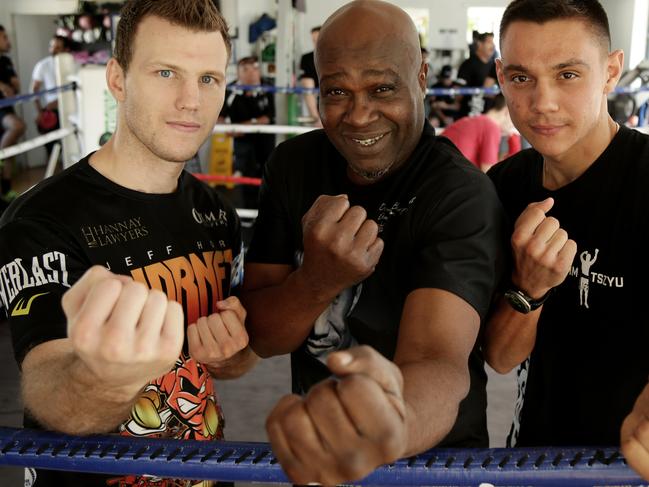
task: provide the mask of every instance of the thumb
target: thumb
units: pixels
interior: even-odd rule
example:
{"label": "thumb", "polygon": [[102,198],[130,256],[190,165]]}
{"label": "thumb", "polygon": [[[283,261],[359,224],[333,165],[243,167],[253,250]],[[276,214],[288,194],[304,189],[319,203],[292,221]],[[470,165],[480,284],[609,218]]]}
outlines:
{"label": "thumb", "polygon": [[344,377],[353,374],[360,374],[364,375],[378,383],[385,392],[401,397],[403,389],[403,378],[400,370],[394,363],[382,356],[379,352],[368,346],[357,346],[343,351],[331,353],[328,358],[327,364],[332,373],[339,377]]}
{"label": "thumb", "polygon": [[549,197],[544,200],[539,202],[534,203],[530,206],[535,206],[542,210],[546,215],[548,211],[552,208],[554,204],[554,199],[551,197]]}

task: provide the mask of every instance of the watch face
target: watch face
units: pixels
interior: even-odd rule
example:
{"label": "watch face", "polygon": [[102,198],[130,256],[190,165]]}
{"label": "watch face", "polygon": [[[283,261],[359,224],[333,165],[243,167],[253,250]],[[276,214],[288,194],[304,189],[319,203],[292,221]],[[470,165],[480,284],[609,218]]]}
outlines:
{"label": "watch face", "polygon": [[517,311],[525,314],[531,312],[531,305],[527,300],[520,292],[512,290],[505,291],[504,297],[513,308]]}

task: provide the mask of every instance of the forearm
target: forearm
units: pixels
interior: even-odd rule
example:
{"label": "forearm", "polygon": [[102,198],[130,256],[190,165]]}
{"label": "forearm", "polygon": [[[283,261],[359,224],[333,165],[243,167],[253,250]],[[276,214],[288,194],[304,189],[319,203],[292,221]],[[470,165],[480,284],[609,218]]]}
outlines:
{"label": "forearm", "polygon": [[205,364],[208,370],[214,379],[219,379],[224,380],[238,378],[253,368],[257,362],[259,358],[249,346],[248,346],[223,363],[217,365],[209,364]]}
{"label": "forearm", "polygon": [[312,290],[302,277],[301,269],[298,269],[287,276],[280,285],[269,286],[254,290],[245,290],[241,296],[241,300],[248,313],[246,323],[250,337],[250,345],[257,354],[262,357],[267,357],[289,353],[297,349],[304,341],[310,333],[315,321],[335,297],[337,293],[330,295],[323,295]]}
{"label": "forearm", "polygon": [[404,377],[404,399],[406,406],[406,421],[408,436],[407,449],[403,457],[410,456],[426,450],[436,445],[445,438],[452,428],[456,420],[460,403],[468,394],[470,383],[468,368],[462,370],[453,364],[442,360],[429,360],[410,363],[398,364]]}
{"label": "forearm", "polygon": [[489,318],[485,329],[483,349],[487,363],[496,371],[503,374],[508,372],[528,358],[534,347],[536,339],[537,326],[542,307],[527,314],[523,314],[513,309],[504,299],[500,297],[493,312]]}
{"label": "forearm", "polygon": [[[316,97],[313,93],[305,93],[303,96],[309,113],[317,122],[320,118],[317,106]],[[303,78],[301,81],[301,86],[304,88],[311,89],[315,88],[315,82],[310,78]]]}
{"label": "forearm", "polygon": [[22,390],[24,405],[34,418],[46,428],[70,434],[83,434],[113,432],[129,415],[140,389],[133,387],[120,387],[110,386],[97,379],[75,355],[67,339],[52,341],[38,347],[48,347],[47,353],[29,354],[23,363]]}

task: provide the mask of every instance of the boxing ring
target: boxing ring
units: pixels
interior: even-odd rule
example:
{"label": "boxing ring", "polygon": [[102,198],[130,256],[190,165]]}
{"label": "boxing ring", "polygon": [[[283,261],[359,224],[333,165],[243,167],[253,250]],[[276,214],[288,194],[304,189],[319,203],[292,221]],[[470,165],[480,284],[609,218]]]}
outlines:
{"label": "boxing ring", "polygon": [[[290,483],[274,457],[268,444],[242,442],[145,439],[95,435],[83,437],[20,429],[0,428],[0,464],[77,472],[87,472],[122,475],[145,474],[160,477],[263,483]],[[511,449],[497,448],[493,449],[436,449],[381,467],[354,485],[393,486],[401,485],[454,486],[519,486],[552,487],[640,486],[645,485],[635,473],[629,469],[619,451],[613,448],[537,448]]]}
{"label": "boxing ring", "polygon": [[[0,465],[121,475],[144,474],[161,477],[260,483],[290,483],[267,443],[174,440],[130,438],[113,435],[72,436],[50,432],[0,427]],[[380,467],[355,485],[395,486],[400,485],[509,487],[518,486],[559,487],[649,486],[629,468],[618,449],[611,447],[598,448],[436,449]],[[80,139],[82,118],[77,111],[62,112],[61,120],[62,128],[0,151],[0,159],[14,156],[51,142],[74,138],[79,151],[90,151],[93,147],[85,147]],[[313,127],[290,126],[217,124],[213,133],[248,133],[295,134],[309,132]],[[82,85],[68,83],[52,90],[0,100],[0,107],[19,104],[49,92],[73,92],[78,102]],[[259,186],[261,181],[257,178],[196,174],[199,179],[217,183]],[[498,89],[464,88],[427,90],[430,95],[446,95],[496,93]],[[315,91],[299,88],[253,87],[261,91],[295,94]],[[59,153],[56,149],[50,158],[45,177],[52,175]],[[237,209],[242,218],[254,219],[257,213],[255,209]],[[623,87],[619,92],[628,93],[629,89]],[[64,160],[64,167],[72,163]]]}

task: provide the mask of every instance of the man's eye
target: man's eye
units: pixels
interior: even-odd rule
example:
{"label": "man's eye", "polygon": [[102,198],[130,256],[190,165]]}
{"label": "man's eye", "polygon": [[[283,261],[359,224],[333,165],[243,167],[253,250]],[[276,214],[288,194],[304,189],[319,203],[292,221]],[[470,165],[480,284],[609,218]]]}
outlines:
{"label": "man's eye", "polygon": [[172,71],[170,70],[160,70],[159,73],[161,77],[166,78],[171,78],[172,76]]}
{"label": "man's eye", "polygon": [[384,94],[392,92],[394,89],[394,87],[387,85],[382,85],[384,86],[380,86],[375,89],[375,93],[380,94]]}
{"label": "man's eye", "polygon": [[342,89],[334,88],[326,91],[326,95],[331,96],[340,96],[344,95],[344,91]]}
{"label": "man's eye", "polygon": [[212,76],[206,75],[205,75],[201,77],[201,82],[205,84],[211,84],[215,82],[215,80]]}
{"label": "man's eye", "polygon": [[523,75],[516,75],[511,78],[511,81],[515,83],[522,83],[528,80],[527,76]]}

